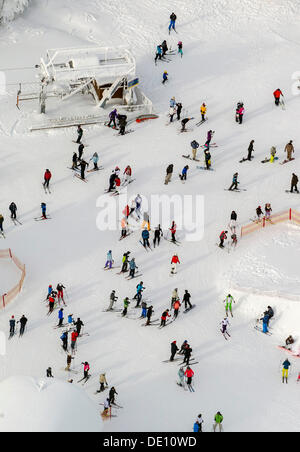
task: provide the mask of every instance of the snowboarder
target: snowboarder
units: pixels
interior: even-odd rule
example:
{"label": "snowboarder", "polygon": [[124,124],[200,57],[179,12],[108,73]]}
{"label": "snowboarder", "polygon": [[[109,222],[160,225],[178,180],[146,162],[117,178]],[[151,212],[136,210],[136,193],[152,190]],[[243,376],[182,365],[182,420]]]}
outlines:
{"label": "snowboarder", "polygon": [[182,302],[183,301],[185,305],[185,310],[190,309],[192,309],[192,305],[190,301],[191,296],[189,292],[187,291],[189,290],[185,290],[185,294],[184,294]]}
{"label": "snowboarder", "polygon": [[180,265],[180,261],[177,255],[178,254],[174,254],[171,260],[171,274],[175,274],[177,273],[176,271],[178,262]]}
{"label": "snowboarder", "polygon": [[109,120],[108,127],[112,126],[111,125],[112,122],[113,124],[113,128],[117,128],[116,124],[117,110],[118,109],[115,109],[109,113],[109,117],[110,121]]}
{"label": "snowboarder", "polygon": [[237,242],[237,237],[236,233],[232,233],[231,238],[232,242],[231,240],[231,247],[232,247],[236,248],[238,241]]}
{"label": "snowboarder", "polygon": [[46,212],[46,203],[42,202],[41,204],[42,214],[42,218],[47,219]]}
{"label": "snowboarder", "polygon": [[199,143],[195,140],[194,139],[191,143],[192,153],[192,159],[195,160],[196,160],[197,152],[198,147],[199,149]]}
{"label": "snowboarder", "polygon": [[285,347],[287,350],[291,350],[290,344],[291,345],[293,345],[295,341],[294,340],[292,336],[290,335],[285,341]]}
{"label": "snowboarder", "polygon": [[172,29],[176,32],[175,26],[177,17],[175,13],[173,11],[170,16],[169,33],[169,35]]}
{"label": "snowboarder", "polygon": [[276,155],[277,151],[275,146],[272,146],[270,150],[270,154],[271,156],[269,160],[270,163],[273,163],[275,160]]}
{"label": "snowboarder", "polygon": [[223,428],[222,426],[223,418],[222,414],[219,412],[218,411],[214,418],[214,420],[213,431],[216,432],[217,427],[219,428],[219,432],[222,432]]}
{"label": "snowboarder", "polygon": [[113,310],[113,306],[116,302],[118,298],[115,294],[115,290],[112,290],[111,294],[110,295],[110,301],[109,306],[107,310],[108,311],[109,311]]}
{"label": "snowboarder", "polygon": [[77,133],[78,135],[76,143],[78,144],[81,143],[81,139],[83,134],[83,130],[79,124],[77,128]]}
{"label": "snowboarder", "polygon": [[160,239],[163,235],[163,232],[161,228],[160,223],[156,228],[155,226],[154,235],[153,244],[155,249],[156,243],[157,241],[158,247],[160,243]]}
{"label": "snowboarder", "polygon": [[12,201],[9,207],[9,209],[11,213],[11,217],[12,219],[16,219],[16,215],[17,207],[15,203],[13,202]]}
{"label": "snowboarder", "polygon": [[161,318],[161,320],[160,327],[164,327],[166,324],[167,318],[172,317],[169,314],[169,309],[167,309],[162,313]]}
{"label": "snowboarder", "polygon": [[110,404],[115,404],[115,395],[119,395],[118,394],[115,388],[113,387],[112,387],[109,392],[109,400]]}
{"label": "snowboarder", "polygon": [[283,363],[282,376],[282,383],[286,382],[286,385],[288,382],[288,376],[289,368],[291,365],[291,364],[287,358]]}
{"label": "snowboarder", "polygon": [[64,309],[62,308],[61,308],[58,313],[58,318],[59,320],[58,327],[62,327],[63,325],[63,319],[64,321],[63,313]]}
{"label": "snowboarder", "polygon": [[233,176],[232,183],[229,189],[228,189],[229,191],[233,190],[237,190],[238,188],[238,183],[239,185],[238,178],[238,173],[235,173]]}
{"label": "snowboarder", "polygon": [[220,248],[224,248],[224,242],[227,238],[227,235],[228,231],[222,231],[219,237],[220,239],[220,244],[218,245]]}
{"label": "snowboarder", "polygon": [[209,151],[207,150],[204,151],[205,157],[205,161],[206,169],[209,170],[211,166],[211,155]]}
{"label": "snowboarder", "polygon": [[298,194],[299,193],[297,185],[298,183],[298,178],[296,174],[294,172],[292,175],[291,185],[291,189],[290,192],[293,193],[295,188],[295,190]]}
{"label": "snowboarder", "polygon": [[178,54],[182,55],[181,56],[182,59],[183,55],[183,45],[182,41],[179,41],[177,45],[178,50]]}
{"label": "snowboarder", "polygon": [[22,336],[24,334],[25,328],[28,320],[23,314],[22,316],[18,322],[19,323],[20,321],[20,331],[19,335]]}
{"label": "snowboarder", "polygon": [[171,352],[170,361],[174,361],[174,358],[178,350],[179,350],[176,344],[176,341],[173,341],[171,344]]}
{"label": "snowboarder", "polygon": [[10,334],[9,337],[13,337],[15,333],[15,327],[16,321],[14,315],[12,315],[11,319],[9,321],[10,330]]}
{"label": "snowboarder", "polygon": [[103,392],[105,390],[105,386],[108,387],[108,384],[106,379],[106,375],[105,373],[101,373],[99,377],[100,388],[99,389],[97,392]]}
{"label": "snowboarder", "polygon": [[189,167],[187,164],[182,170],[181,174],[179,174],[179,176],[182,181],[186,181],[187,179],[187,173],[189,169]]}
{"label": "snowboarder", "polygon": [[107,254],[107,258],[106,260],[105,267],[103,268],[107,268],[111,269],[113,264],[112,252],[110,249]]}
{"label": "snowboarder", "polygon": [[123,317],[127,315],[127,312],[130,302],[128,297],[127,297],[123,300],[123,304],[124,308],[122,314]]}
{"label": "snowboarder", "polygon": [[169,185],[168,184],[171,180],[173,172],[174,165],[172,164],[170,164],[167,168],[166,170],[165,185]]}
{"label": "snowboarder", "polygon": [[169,72],[165,71],[163,73],[163,78],[162,82],[164,85],[167,80],[168,82],[168,73]]}
{"label": "snowboarder", "polygon": [[[75,358],[73,357],[69,354],[67,356],[67,365],[65,369],[65,371],[70,371],[70,367],[73,359]],[[66,349],[67,351],[67,346]]]}
{"label": "snowboarder", "polygon": [[186,124],[191,120],[195,118],[189,117],[185,118],[181,121],[181,127],[182,125],[180,132],[186,132]]}
{"label": "snowboarder", "polygon": [[284,96],[281,90],[278,87],[278,89],[274,91],[273,95],[275,100],[275,105],[278,106],[280,105],[280,99],[281,95],[283,98]]}
{"label": "snowboarder", "polygon": [[254,140],[251,140],[251,141],[248,148],[248,153],[247,160],[251,161],[253,157],[252,158],[252,154],[254,151]]}
{"label": "snowboarder", "polygon": [[232,317],[233,317],[232,308],[232,303],[235,303],[235,301],[231,294],[228,294],[224,301],[225,305],[226,316],[228,317],[228,311],[230,311]]}
{"label": "snowboarder", "polygon": [[125,130],[127,123],[127,116],[125,115],[118,114],[117,116],[119,128],[119,135],[125,135]]}
{"label": "snowboarder", "polygon": [[129,267],[130,271],[129,274],[129,278],[130,276],[132,280],[133,279],[135,275],[135,272],[138,267],[137,267],[135,262],[135,258],[132,258],[130,262],[129,263]]}
{"label": "snowboarder", "polygon": [[290,161],[292,160],[292,155],[295,151],[294,149],[293,142],[291,139],[288,144],[285,147],[285,151],[287,154],[287,160]]}
{"label": "snowboarder", "polygon": [[44,174],[44,182],[43,184],[44,188],[49,188],[49,186],[50,180],[52,176],[50,170],[48,169],[47,168]]}

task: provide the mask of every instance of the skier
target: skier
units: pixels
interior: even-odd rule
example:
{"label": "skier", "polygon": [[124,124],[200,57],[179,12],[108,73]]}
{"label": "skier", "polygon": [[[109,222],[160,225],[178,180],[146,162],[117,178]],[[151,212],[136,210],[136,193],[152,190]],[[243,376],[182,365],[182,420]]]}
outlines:
{"label": "skier", "polygon": [[81,161],[82,159],[83,152],[85,147],[84,144],[81,143],[78,148],[78,160]]}
{"label": "skier", "polygon": [[118,109],[115,109],[109,113],[109,117],[110,121],[109,120],[108,127],[112,126],[111,125],[112,122],[113,124],[113,128],[117,128],[116,124],[117,110]]}
{"label": "skier", "polygon": [[178,262],[180,264],[179,258],[178,258],[177,254],[174,254],[174,255],[171,260],[171,274],[175,274],[177,273],[176,271]]}
{"label": "skier", "polygon": [[63,325],[63,319],[64,321],[63,313],[64,309],[62,308],[61,308],[58,313],[58,318],[59,320],[58,327],[62,327]]}
{"label": "skier", "polygon": [[63,304],[66,305],[64,301],[64,296],[63,289],[65,289],[65,286],[63,284],[59,283],[56,288],[57,292],[58,302],[60,305],[60,300],[62,300]]}
{"label": "skier", "polygon": [[12,315],[11,319],[9,321],[10,330],[10,334],[9,337],[13,337],[15,333],[15,327],[16,321],[14,317],[14,315]]}
{"label": "skier", "polygon": [[186,344],[184,351],[184,359],[183,363],[187,363],[185,364],[189,365],[189,360],[190,362],[192,352],[192,348],[188,345],[190,344]]}
{"label": "skier", "polygon": [[229,232],[227,231],[222,231],[219,237],[220,239],[220,244],[218,245],[220,248],[224,248],[224,242],[227,238],[227,235],[225,235]]}
{"label": "skier", "polygon": [[287,154],[287,160],[290,161],[293,159],[292,156],[292,155],[295,151],[294,149],[293,142],[291,139],[288,144],[285,147],[285,151]]}
{"label": "skier", "polygon": [[124,252],[122,259],[122,266],[121,273],[126,273],[128,271],[127,268],[128,267],[130,251],[129,251],[125,253]]}
{"label": "skier", "polygon": [[22,336],[24,334],[25,328],[28,320],[23,314],[22,316],[18,322],[19,323],[20,321],[20,331],[19,335]]}
{"label": "skier", "polygon": [[232,310],[232,303],[235,303],[235,301],[231,294],[227,294],[229,295],[224,299],[226,315],[228,318],[228,309],[230,312],[232,317],[233,317]]}
{"label": "skier", "polygon": [[73,326],[74,323],[73,314],[69,314],[68,317],[67,324],[68,322],[68,331],[70,331]]}
{"label": "skier", "polygon": [[205,144],[208,145],[206,144],[210,145],[210,143],[215,132],[216,131],[209,130],[207,134],[207,139]]}
{"label": "skier", "polygon": [[108,397],[104,403],[104,409],[102,413],[101,414],[102,417],[109,417],[109,411],[111,407],[110,404],[109,399]]}
{"label": "skier", "polygon": [[112,387],[109,392],[109,400],[110,404],[115,404],[115,395],[119,395],[118,394],[115,388],[113,387]]}
{"label": "skier", "polygon": [[54,378],[52,374],[52,368],[50,367],[49,366],[46,370],[46,377],[49,378]]}
{"label": "skier", "polygon": [[141,211],[142,199],[140,195],[141,194],[137,194],[137,195],[134,201],[135,203],[135,213],[138,219],[140,220],[141,215]]}
{"label": "skier", "polygon": [[231,238],[232,242],[231,240],[231,247],[237,248],[236,247],[238,242],[237,241],[237,237],[236,233],[232,233]]}
{"label": "skier", "polygon": [[177,227],[175,221],[172,221],[172,224],[170,229],[169,229],[171,233],[171,240],[172,242],[176,242],[176,231]]}
{"label": "skier", "polygon": [[48,303],[49,310],[47,315],[49,315],[53,312],[55,300],[54,293],[54,291],[52,291],[50,296],[48,297],[49,305]]}
{"label": "skier", "polygon": [[183,297],[183,301],[185,305],[185,310],[190,309],[192,309],[192,305],[190,301],[191,296],[189,292],[187,291],[189,290],[185,290],[185,293]]}
{"label": "skier", "polygon": [[213,431],[216,432],[217,427],[219,428],[219,432],[222,432],[223,428],[222,426],[223,418],[222,414],[219,412],[216,413],[214,420],[215,422],[213,426]]}
{"label": "skier", "polygon": [[244,104],[242,102],[238,102],[237,105],[236,110],[236,114],[235,118],[236,122],[240,122],[241,124],[240,119],[240,115],[243,115],[244,111]]}
{"label": "skier", "polygon": [[65,369],[65,371],[70,371],[70,367],[72,362],[72,358],[73,359],[75,358],[73,357],[69,354],[67,356],[67,365]]}
{"label": "skier", "polygon": [[209,170],[211,166],[211,155],[209,151],[208,150],[204,150],[205,157],[205,161],[206,169]]}
{"label": "skier", "polygon": [[169,309],[167,309],[162,313],[161,318],[161,322],[160,327],[164,327],[166,324],[167,318],[172,317],[169,314]]}
{"label": "skier", "polygon": [[9,204],[9,209],[11,213],[11,217],[12,219],[16,219],[16,215],[17,207],[15,203],[13,202],[11,202],[10,206]]}
{"label": "skier", "polygon": [[182,103],[178,102],[179,103],[176,103],[177,110],[176,108],[177,116],[177,120],[180,120],[182,108],[183,108]]}
{"label": "skier", "polygon": [[122,185],[129,184],[131,181],[132,174],[132,170],[130,166],[131,165],[127,165],[124,171],[123,176],[124,176],[123,180]]}
{"label": "skier", "polygon": [[132,279],[134,278],[136,269],[139,267],[136,266],[135,259],[136,258],[132,258],[130,262],[129,263],[129,268],[130,270],[129,275],[131,278]]}
{"label": "skier", "polygon": [[165,71],[163,73],[163,80],[162,82],[164,85],[167,80],[168,82],[168,73],[169,72]]}
{"label": "skier", "polygon": [[41,204],[42,214],[42,218],[47,219],[46,212],[46,203],[42,202]]}
{"label": "skier", "polygon": [[78,160],[77,153],[75,152],[73,153],[72,162],[72,169],[74,170],[76,169],[78,164]]}
{"label": "skier", "polygon": [[256,210],[256,214],[259,222],[261,219],[260,217],[263,215],[263,210],[262,212],[261,206],[258,206]]}
{"label": "skier", "polygon": [[84,376],[82,380],[86,380],[87,381],[90,377],[89,373],[90,367],[89,363],[86,361],[81,363],[84,367]]}
{"label": "skier", "polygon": [[289,368],[291,365],[291,364],[287,358],[283,363],[282,376],[282,382],[283,384],[285,379],[286,385],[288,382],[288,376]]}
{"label": "skier", "polygon": [[226,334],[230,337],[229,333],[227,331],[228,326],[230,325],[227,316],[221,323],[221,332],[223,335],[225,339],[227,339],[225,335]]}
{"label": "skier", "polygon": [[151,230],[150,224],[150,220],[148,212],[144,212],[143,215],[143,222],[141,228],[142,229],[146,228],[148,232],[149,231]]}
{"label": "skier", "polygon": [[187,385],[191,391],[192,388],[192,379],[194,375],[194,373],[192,369],[191,369],[188,365],[187,368],[185,372],[185,376],[187,379]]}
{"label": "skier", "polygon": [[163,54],[162,56],[164,57],[168,50],[168,48],[166,40],[164,40],[161,45],[162,50]]}
{"label": "skier", "polygon": [[182,387],[184,387],[184,368],[182,367],[181,366],[178,372],[179,381],[178,385]]}
{"label": "skier", "polygon": [[238,183],[239,185],[238,178],[238,173],[235,173],[233,176],[232,183],[229,189],[228,189],[229,191],[233,190],[237,190],[238,188]]}
{"label": "skier", "polygon": [[141,314],[141,318],[146,318],[147,314],[147,303],[144,301],[142,301],[141,306],[142,310]]}
{"label": "skier", "polygon": [[158,247],[160,243],[160,239],[163,235],[163,232],[161,228],[160,223],[156,228],[155,226],[154,235],[153,244],[155,249],[156,243],[157,241]]}
{"label": "skier", "polygon": [[127,312],[130,302],[128,297],[126,297],[123,301],[124,308],[122,314],[123,317],[127,315]]}
{"label": "skier", "polygon": [[127,123],[127,117],[126,115],[122,115],[118,114],[117,116],[119,128],[119,135],[125,135],[125,130]]}
{"label": "skier", "polygon": [[155,61],[155,65],[157,61],[157,59],[161,60],[163,55],[163,50],[162,45],[157,45],[156,50]]}
{"label": "skier", "polygon": [[179,354],[183,354],[183,355],[185,354],[185,350],[190,347],[189,346],[189,345],[187,340],[185,340],[181,346],[181,348],[179,352],[177,353]]}
{"label": "skier", "polygon": [[76,327],[76,331],[78,335],[79,336],[80,336],[81,330],[84,325],[80,318],[77,318],[77,320],[78,321],[74,322],[74,324]]}
{"label": "skier", "polygon": [[298,183],[298,178],[296,174],[294,172],[292,175],[291,185],[291,189],[290,192],[293,193],[295,188],[295,190],[298,194],[299,193],[297,185]]}
{"label": "skier", "polygon": [[236,232],[236,227],[237,215],[235,211],[232,211],[231,214],[229,226],[230,229],[233,234]]}
{"label": "skier", "polygon": [[178,299],[179,301],[178,288],[176,288],[172,291],[171,304],[171,309],[170,307],[171,311],[173,309],[173,305]]}
{"label": "skier", "polygon": [[199,143],[195,140],[194,139],[191,143],[192,151],[192,159],[195,160],[196,160],[197,150],[199,147]]}
{"label": "skier", "polygon": [[4,236],[3,226],[4,218],[2,214],[0,214],[0,230],[3,236]]}
{"label": "skier", "polygon": [[78,335],[77,331],[73,331],[71,334],[71,346],[72,354],[76,353],[75,352],[75,348],[77,339],[79,335]]}
{"label": "skier", "polygon": [[262,332],[266,334],[268,333],[268,325],[270,318],[266,311],[263,317],[259,319],[262,320],[263,324],[263,328]]}
{"label": "skier", "polygon": [[50,180],[52,176],[50,170],[48,169],[47,168],[44,174],[44,182],[43,184],[44,188],[49,188],[49,186]]}
{"label": "skier", "polygon": [[109,311],[113,310],[113,306],[116,302],[118,298],[115,294],[115,290],[112,290],[111,294],[110,295],[110,301],[109,306],[107,310],[108,311]]}
{"label": "skier", "polygon": [[116,173],[114,172],[113,172],[110,177],[109,180],[109,187],[107,191],[108,192],[115,191],[116,181],[116,180],[118,177]]}
{"label": "skier", "polygon": [[97,392],[103,392],[105,390],[105,386],[108,387],[108,384],[106,379],[106,375],[105,373],[101,373],[99,377],[100,388],[99,389]]}
{"label": "skier", "polygon": [[174,165],[172,164],[170,164],[167,168],[166,170],[165,185],[169,185],[168,184],[171,180],[173,172]]}
{"label": "skier", "polygon": [[96,151],[91,158],[90,161],[92,160],[94,165],[94,170],[99,170],[98,164],[99,158],[98,154]]}
{"label": "skier", "polygon": [[275,105],[278,106],[279,106],[280,102],[280,98],[281,96],[284,97],[284,96],[281,90],[278,87],[278,89],[274,91],[273,95],[275,100]]}
{"label": "skier", "polygon": [[207,119],[205,117],[207,110],[207,108],[205,103],[203,103],[200,108],[201,117],[201,121],[203,122]]}
{"label": "skier", "polygon": [[239,124],[242,124],[243,120],[243,118],[245,111],[243,104],[237,109],[238,120]]}
{"label": "skier", "polygon": [[83,134],[83,130],[79,124],[77,128],[77,133],[78,135],[76,143],[78,144],[81,143],[81,139]]}
{"label": "skier", "polygon": [[270,203],[266,203],[265,206],[265,214],[266,220],[271,220],[271,214],[272,210],[271,205]]}
{"label": "skier", "polygon": [[178,350],[179,350],[176,344],[176,341],[173,341],[171,344],[171,352],[170,361],[174,361],[174,358]]}
{"label": "skier", "polygon": [[69,350],[68,349],[68,334],[65,330],[60,338],[62,341],[62,346],[65,351]]}
{"label": "skier", "polygon": [[110,249],[107,254],[107,258],[106,260],[105,267],[103,268],[107,268],[111,269],[113,264],[112,252]]}
{"label": "skier", "polygon": [[176,33],[176,31],[175,26],[177,17],[175,13],[173,11],[170,16],[169,33],[170,34],[172,28]]}
{"label": "skier", "polygon": [[151,318],[154,311],[152,304],[151,306],[147,308],[147,320],[146,324],[147,326],[150,325],[151,321]]}
{"label": "skier", "polygon": [[179,41],[177,45],[178,49],[178,54],[182,55],[181,56],[182,59],[183,55],[183,45],[182,41]]}
{"label": "skier", "polygon": [[186,132],[186,124],[191,120],[195,118],[189,117],[188,118],[184,118],[181,122],[182,127],[181,128],[180,132]]}
{"label": "skier", "polygon": [[86,168],[90,165],[86,162],[87,161],[81,160],[79,164],[80,168],[80,175],[81,179],[85,180],[85,172]]}
{"label": "skier", "polygon": [[141,281],[136,287],[136,293],[133,299],[137,300],[137,302],[135,308],[138,308],[140,304],[142,297],[142,293],[145,289],[145,287],[143,285],[143,281]]}
{"label": "skier", "polygon": [[186,181],[187,179],[187,171],[189,170],[189,166],[187,164],[182,170],[181,174],[179,174],[179,176],[182,181]]}
{"label": "skier", "polygon": [[174,312],[173,317],[174,321],[177,318],[181,304],[179,300],[176,300],[173,305]]}
{"label": "skier", "polygon": [[176,100],[174,96],[170,99],[170,107],[175,107],[176,105]]}
{"label": "skier", "polygon": [[173,122],[173,118],[176,113],[176,107],[174,106],[175,107],[170,107],[169,112],[170,119],[170,123]]}

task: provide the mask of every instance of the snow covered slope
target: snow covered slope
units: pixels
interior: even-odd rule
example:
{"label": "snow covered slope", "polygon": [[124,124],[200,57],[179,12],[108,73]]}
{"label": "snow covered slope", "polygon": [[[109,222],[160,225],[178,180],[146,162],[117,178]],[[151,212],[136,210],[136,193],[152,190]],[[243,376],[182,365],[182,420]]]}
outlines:
{"label": "snow covered slope", "polygon": [[[25,107],[15,111],[15,85],[8,85],[9,96],[0,97],[1,179],[0,210],[5,218],[6,240],[1,239],[3,248],[11,247],[28,269],[22,295],[0,315],[0,328],[7,332],[10,315],[29,317],[28,329],[21,341],[16,337],[9,341],[3,377],[25,374],[40,378],[50,364],[56,378],[65,379],[65,356],[60,347],[59,332],[52,328],[56,322],[57,310],[49,319],[43,302],[48,284],[62,282],[68,289],[66,314],[80,316],[89,335],[80,338],[74,365],[81,372],[81,361],[89,360],[92,377],[84,388],[98,409],[105,396],[95,396],[100,371],[106,371],[109,384],[116,387],[120,404],[124,407],[112,421],[102,427],[108,431],[191,431],[195,416],[202,412],[206,431],[210,431],[214,414],[219,410],[223,413],[225,431],[297,431],[299,414],[297,372],[300,368],[300,361],[291,357],[292,369],[289,385],[281,384],[280,364],[286,355],[275,348],[291,333],[298,337],[293,315],[297,316],[299,299],[291,302],[288,297],[291,293],[299,295],[297,255],[292,251],[293,267],[280,267],[285,244],[294,250],[299,244],[298,230],[282,226],[254,234],[241,241],[235,252],[224,253],[215,246],[219,233],[227,227],[231,211],[236,210],[240,224],[248,223],[258,206],[270,201],[275,212],[291,208],[300,210],[298,196],[286,194],[292,172],[299,174],[299,137],[300,98],[292,93],[292,74],[298,70],[300,1],[216,0],[165,1],[154,7],[152,1],[107,0],[53,1],[39,0],[11,25],[0,29],[1,67],[33,66],[48,48],[96,44],[130,46],[136,57],[142,88],[151,99],[160,118],[152,122],[133,126],[135,133],[116,138],[113,131],[99,126],[84,131],[87,159],[97,150],[105,170],[89,174],[87,185],[75,178],[68,167],[75,147],[73,130],[25,135],[17,133],[19,120],[29,116]],[[129,194],[205,195],[204,238],[200,242],[188,243],[179,231],[178,237],[184,241],[178,248],[164,240],[159,248],[147,254],[139,243],[139,231],[119,243],[119,231],[100,232],[96,226],[98,196],[102,196],[112,170],[117,165],[123,170],[128,163],[132,166],[136,180],[129,188]],[[177,286],[180,297],[188,288],[197,307],[164,330],[141,328],[139,320],[120,318],[117,314],[101,312],[107,307],[110,290],[116,289],[120,307],[125,296],[133,297],[138,279],[128,282],[114,270],[107,273],[102,270],[109,248],[118,266],[124,252],[130,250],[143,274],[145,296],[154,306],[156,319],[170,304],[171,291]],[[170,356],[170,343],[176,339],[180,345],[185,339],[189,341],[199,364],[195,365],[195,393],[184,392],[175,383],[179,366],[161,362]],[[173,95],[184,104],[185,115],[199,117],[200,103],[207,102],[209,122],[198,129],[190,122],[193,132],[178,135],[178,123],[166,127],[169,100]],[[192,138],[204,144],[209,127],[216,131],[214,139],[220,147],[211,149],[214,172],[205,173],[180,156],[189,152]],[[183,41],[184,58],[174,56],[171,63],[154,65],[155,46],[165,38],[174,49],[179,39]],[[278,313],[270,338],[253,329],[255,320],[265,307],[274,302]],[[230,328],[231,340],[225,341],[218,328],[224,315],[223,298],[230,290],[237,302]],[[286,165],[260,163],[276,144],[280,161],[284,158],[284,146],[291,139],[295,140],[296,160]],[[33,71],[6,72],[8,84],[34,80]],[[22,227],[10,224],[8,206],[11,201],[17,202]],[[246,110],[244,125],[234,123],[235,106],[238,100],[244,100]],[[285,94],[286,110],[275,109],[272,93],[279,86]],[[45,195],[41,183],[45,168],[52,170],[52,195]],[[234,193],[226,191],[236,170],[246,192]],[[251,139],[255,139],[255,161],[239,164]],[[35,222],[41,201],[46,201],[52,220]],[[174,278],[169,278],[169,263],[174,251],[178,252],[181,263]],[[177,15],[177,35],[168,36],[169,15],[173,10]],[[171,163],[175,166],[173,181],[167,187],[163,184],[166,167]],[[187,182],[183,185],[176,176],[188,162],[190,169]],[[162,72],[167,69],[170,83],[161,85]],[[261,269],[266,272],[263,280],[257,280]],[[280,298],[265,297],[271,291]]]}

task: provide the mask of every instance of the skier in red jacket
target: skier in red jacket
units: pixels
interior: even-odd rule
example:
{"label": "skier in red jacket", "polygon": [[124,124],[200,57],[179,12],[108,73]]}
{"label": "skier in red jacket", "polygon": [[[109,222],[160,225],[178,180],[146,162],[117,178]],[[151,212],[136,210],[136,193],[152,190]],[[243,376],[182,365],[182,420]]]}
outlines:
{"label": "skier in red jacket", "polygon": [[273,94],[275,99],[275,104],[277,107],[280,103],[280,97],[284,95],[283,94],[282,91],[278,88],[279,89],[275,90]]}
{"label": "skier in red jacket", "polygon": [[170,229],[172,238],[171,237],[172,242],[176,242],[176,236],[175,238],[176,230],[177,227],[175,221],[173,221]]}
{"label": "skier in red jacket", "polygon": [[185,372],[185,374],[184,374],[187,379],[187,385],[190,386],[191,386],[192,382],[192,377],[193,379],[194,373],[193,371],[188,365],[187,368]]}
{"label": "skier in red jacket", "polygon": [[176,253],[172,258],[171,263],[171,274],[176,274],[176,270],[178,262],[180,264],[179,258],[178,257]]}
{"label": "skier in red jacket", "polygon": [[169,309],[167,309],[167,310],[163,312],[161,318],[161,322],[160,327],[164,327],[166,324],[166,322],[167,318],[172,317],[169,314]]}
{"label": "skier in red jacket", "polygon": [[72,353],[76,352],[75,351],[75,347],[77,339],[77,337],[80,335],[76,332],[78,331],[73,331],[71,335],[71,345]]}
{"label": "skier in red jacket", "polygon": [[49,188],[49,183],[52,176],[52,175],[49,169],[46,169],[44,176],[44,182],[43,184],[44,188]]}
{"label": "skier in red jacket", "polygon": [[222,231],[219,237],[220,238],[220,242],[219,246],[220,248],[224,248],[224,242],[227,238],[227,235],[225,235],[229,232],[227,231]]}

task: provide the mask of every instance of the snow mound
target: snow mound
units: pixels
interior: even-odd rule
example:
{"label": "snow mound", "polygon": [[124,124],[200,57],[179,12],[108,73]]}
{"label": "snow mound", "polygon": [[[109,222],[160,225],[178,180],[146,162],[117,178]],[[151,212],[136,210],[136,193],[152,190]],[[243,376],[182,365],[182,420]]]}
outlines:
{"label": "snow mound", "polygon": [[44,379],[38,380],[31,377],[13,376],[0,383],[0,431],[5,432],[12,432],[16,431],[29,432],[79,432],[98,432],[102,430],[102,421],[100,416],[91,400],[88,398],[83,390],[68,383],[54,379]]}
{"label": "snow mound", "polygon": [[0,0],[0,23],[2,22],[6,22],[14,19],[15,16],[22,13],[29,4],[31,0],[11,0],[7,1],[3,0]]}

